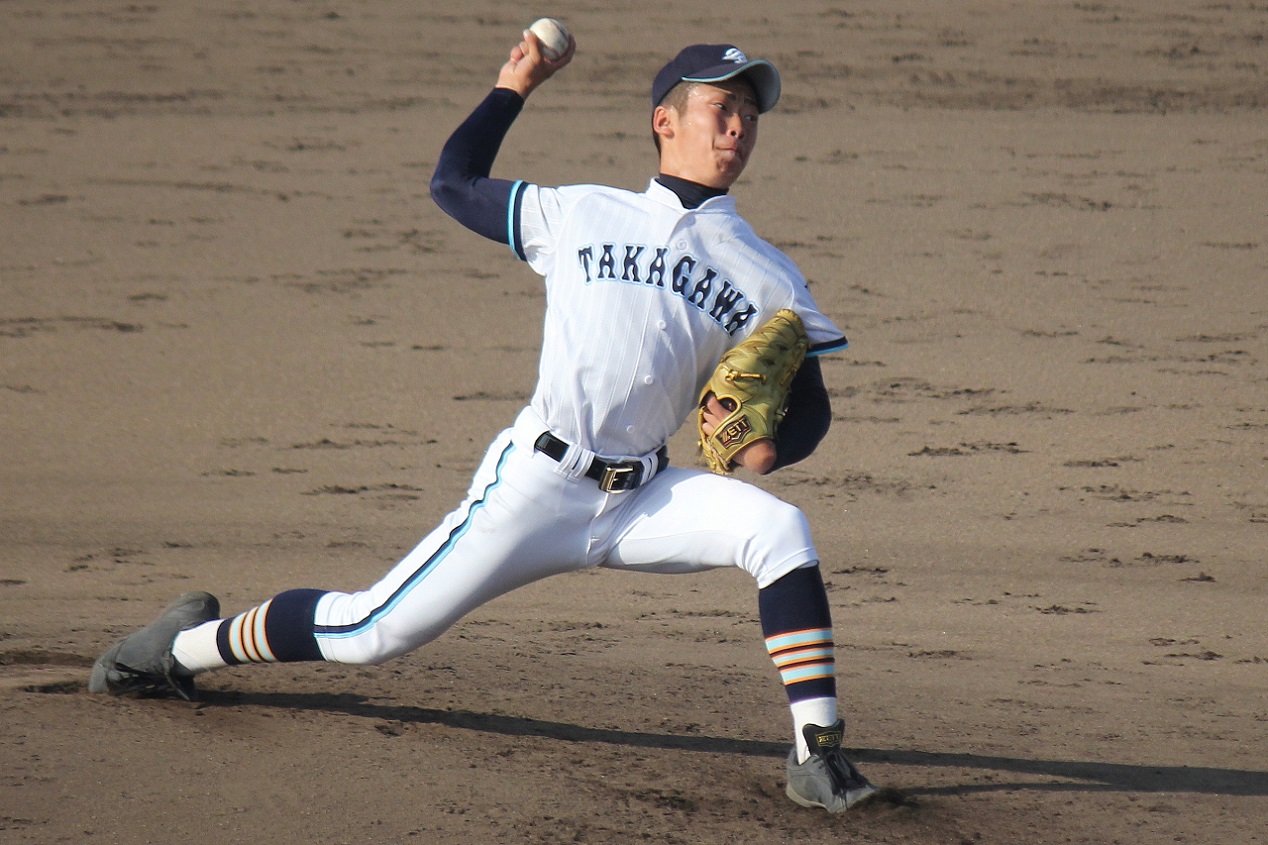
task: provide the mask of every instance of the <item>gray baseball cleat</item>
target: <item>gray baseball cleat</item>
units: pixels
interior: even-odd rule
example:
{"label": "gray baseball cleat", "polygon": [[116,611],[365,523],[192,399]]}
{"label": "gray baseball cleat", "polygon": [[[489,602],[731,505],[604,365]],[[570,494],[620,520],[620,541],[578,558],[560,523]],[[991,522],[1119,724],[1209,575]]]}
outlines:
{"label": "gray baseball cleat", "polygon": [[847,758],[841,747],[844,727],[843,719],[830,726],[807,725],[802,729],[812,755],[803,763],[797,763],[797,749],[793,747],[787,762],[787,782],[786,793],[791,800],[803,807],[823,808],[832,813],[842,813],[867,801],[880,792],[856,768]]}
{"label": "gray baseball cleat", "polygon": [[182,671],[172,654],[172,647],[177,634],[186,629],[219,618],[219,603],[216,597],[206,592],[187,592],[173,600],[155,621],[124,638],[107,649],[93,666],[88,686],[90,692],[118,695],[164,696],[174,694],[188,701],[194,701],[196,694],[193,678]]}

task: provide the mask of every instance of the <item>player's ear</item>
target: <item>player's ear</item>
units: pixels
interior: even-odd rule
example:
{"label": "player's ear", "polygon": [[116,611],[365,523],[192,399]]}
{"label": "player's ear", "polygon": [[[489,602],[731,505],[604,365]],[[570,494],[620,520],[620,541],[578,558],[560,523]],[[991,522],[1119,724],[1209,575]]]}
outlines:
{"label": "player's ear", "polygon": [[662,105],[655,108],[652,117],[652,125],[653,133],[663,139],[672,138],[675,132],[677,116],[676,110]]}

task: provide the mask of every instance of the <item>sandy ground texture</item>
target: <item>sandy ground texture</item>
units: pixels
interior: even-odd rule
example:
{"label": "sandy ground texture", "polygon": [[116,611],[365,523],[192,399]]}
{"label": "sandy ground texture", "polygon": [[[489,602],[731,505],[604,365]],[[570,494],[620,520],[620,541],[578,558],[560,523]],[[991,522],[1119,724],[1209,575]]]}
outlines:
{"label": "sandy ground texture", "polygon": [[[707,10],[656,0],[529,9],[513,2],[7,0],[0,8],[0,835],[3,843],[623,843],[1248,843],[1268,841],[1268,637],[1264,550],[1268,547],[1268,4],[1163,0],[734,3]],[[545,581],[484,606],[432,646],[381,667],[283,666],[234,669],[203,678],[199,704],[87,695],[87,668],[100,651],[186,589],[209,588],[232,614],[287,588],[367,586],[459,501],[484,446],[526,399],[535,376],[543,300],[539,280],[503,248],[463,231],[431,204],[425,187],[444,137],[485,93],[522,27],[542,12],[565,17],[581,43],[574,65],[536,94],[504,147],[496,174],[548,184],[595,181],[642,189],[653,169],[645,90],[656,68],[686,42],[729,40],[780,65],[786,92],[735,195],[757,229],[797,260],[853,347],[824,364],[837,422],[814,458],[758,482],[805,509],[815,526],[836,619],[841,695],[855,758],[893,799],[842,818],[796,808],[782,796],[788,713],[759,635],[753,585],[738,571],[679,578],[592,572]],[[677,437],[675,461],[693,462],[692,443]]]}

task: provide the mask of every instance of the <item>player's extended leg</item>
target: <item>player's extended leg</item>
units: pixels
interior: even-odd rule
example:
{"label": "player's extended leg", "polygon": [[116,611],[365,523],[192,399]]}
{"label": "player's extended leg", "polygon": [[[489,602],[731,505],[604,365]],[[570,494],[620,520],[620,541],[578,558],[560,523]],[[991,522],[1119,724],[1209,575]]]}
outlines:
{"label": "player's extended leg", "polygon": [[466,500],[380,581],[366,590],[352,593],[316,590],[289,590],[234,617],[220,620],[218,602],[206,593],[197,602],[181,597],[154,623],[113,646],[98,660],[89,683],[92,692],[173,692],[189,698],[194,690],[189,678],[204,671],[239,664],[322,660],[355,664],[377,664],[433,640],[469,611],[498,595],[535,580],[586,565],[587,526],[594,513],[594,504],[569,495],[580,487],[552,471],[555,463],[505,431],[490,449],[475,476]]}

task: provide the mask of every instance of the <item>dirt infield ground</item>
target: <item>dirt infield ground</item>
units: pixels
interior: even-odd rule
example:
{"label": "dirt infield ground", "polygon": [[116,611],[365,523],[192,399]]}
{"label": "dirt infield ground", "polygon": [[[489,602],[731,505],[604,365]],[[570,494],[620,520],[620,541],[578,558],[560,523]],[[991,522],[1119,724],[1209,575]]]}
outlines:
{"label": "dirt infield ground", "polygon": [[[8,0],[0,5],[0,835],[3,843],[807,843],[1248,843],[1268,841],[1268,572],[1268,5],[1262,2],[739,2],[712,9],[672,3],[568,3],[533,11],[515,3]],[[641,189],[653,171],[645,92],[656,68],[686,42],[730,40],[780,66],[786,93],[735,196],[757,229],[797,260],[853,347],[824,364],[837,422],[816,457],[758,482],[805,509],[815,527],[836,620],[841,694],[855,758],[894,799],[841,819],[795,808],[781,793],[789,718],[758,629],[753,584],[738,572],[676,578],[589,572],[541,583],[486,605],[432,646],[381,667],[291,666],[232,670],[205,677],[199,704],[88,696],[86,673],[97,653],[185,589],[211,589],[231,614],[292,586],[353,589],[369,584],[459,501],[484,446],[526,400],[535,375],[543,299],[538,279],[507,252],[462,230],[431,204],[425,187],[443,139],[488,89],[522,26],[542,12],[565,17],[581,44],[574,64],[535,95],[505,145],[495,174],[548,184],[594,181]],[[677,463],[694,460],[688,437],[671,444]]]}

